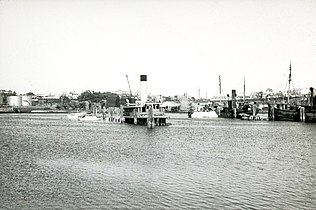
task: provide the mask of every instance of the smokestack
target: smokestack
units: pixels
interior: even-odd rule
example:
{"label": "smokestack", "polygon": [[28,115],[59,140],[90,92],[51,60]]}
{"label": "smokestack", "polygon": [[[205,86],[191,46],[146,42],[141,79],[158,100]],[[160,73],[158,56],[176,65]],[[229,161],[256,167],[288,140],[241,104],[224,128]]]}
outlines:
{"label": "smokestack", "polygon": [[140,88],[141,104],[143,105],[147,100],[147,75],[140,75]]}

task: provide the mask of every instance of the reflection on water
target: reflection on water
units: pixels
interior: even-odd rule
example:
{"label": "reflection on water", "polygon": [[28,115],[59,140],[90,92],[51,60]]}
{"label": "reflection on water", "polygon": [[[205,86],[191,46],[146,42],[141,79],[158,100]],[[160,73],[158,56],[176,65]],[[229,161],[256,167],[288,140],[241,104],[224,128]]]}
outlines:
{"label": "reflection on water", "polygon": [[15,114],[11,115],[0,115],[0,156],[1,160],[0,183],[0,208],[60,208],[157,209],[165,208],[176,209],[286,209],[313,209],[316,205],[316,157],[315,148],[316,125],[291,122],[245,121],[222,119],[211,119],[207,120],[189,119],[175,115],[170,120],[173,125],[149,130],[145,127],[101,122],[72,122],[67,120],[65,115]]}

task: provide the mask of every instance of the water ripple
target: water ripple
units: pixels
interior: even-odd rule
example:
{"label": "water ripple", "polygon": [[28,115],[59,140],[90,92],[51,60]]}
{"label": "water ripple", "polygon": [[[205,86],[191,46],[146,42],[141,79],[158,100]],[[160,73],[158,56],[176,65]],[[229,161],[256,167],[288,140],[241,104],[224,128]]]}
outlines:
{"label": "water ripple", "polygon": [[316,205],[315,187],[316,179],[316,143],[313,138],[316,134],[315,125],[286,122],[245,122],[237,120],[218,119],[202,120],[196,119],[192,120],[181,117],[170,119],[172,125],[167,127],[158,127],[151,131],[139,126],[105,123],[81,123],[68,121],[65,115],[17,115],[0,115],[0,129],[1,133],[0,148],[1,167],[0,178],[0,207],[16,209],[134,209],[313,209]]}

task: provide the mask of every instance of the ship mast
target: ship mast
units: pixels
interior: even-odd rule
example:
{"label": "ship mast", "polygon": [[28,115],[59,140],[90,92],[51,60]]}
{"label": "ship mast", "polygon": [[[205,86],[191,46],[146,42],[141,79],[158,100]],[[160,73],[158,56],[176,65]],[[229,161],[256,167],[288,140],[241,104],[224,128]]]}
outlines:
{"label": "ship mast", "polygon": [[221,78],[219,74],[219,86],[220,100],[220,105],[221,103]]}
{"label": "ship mast", "polygon": [[243,95],[244,93],[243,98],[243,103],[245,103],[245,75],[244,77],[244,91]]}
{"label": "ship mast", "polygon": [[290,91],[291,85],[290,87],[292,79],[291,76],[292,78],[291,71],[291,63],[290,61],[289,72],[290,70],[289,74],[289,78],[288,83],[289,81],[288,95],[288,104],[289,102],[290,95]]}

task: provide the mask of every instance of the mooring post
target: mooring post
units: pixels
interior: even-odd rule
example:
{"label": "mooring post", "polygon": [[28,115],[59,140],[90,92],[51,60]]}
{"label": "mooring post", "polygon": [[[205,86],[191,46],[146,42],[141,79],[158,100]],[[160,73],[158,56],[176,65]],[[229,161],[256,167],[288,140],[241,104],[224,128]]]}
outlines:
{"label": "mooring post", "polygon": [[236,90],[232,90],[232,106],[231,106],[233,109],[233,117],[236,118],[237,116],[237,112],[236,109],[237,111],[236,106],[236,99],[237,93],[236,95]]}
{"label": "mooring post", "polygon": [[268,116],[269,120],[274,120],[274,104],[268,104]]}
{"label": "mooring post", "polygon": [[255,101],[252,107],[252,115],[255,116],[256,114],[256,106]]}
{"label": "mooring post", "polygon": [[220,106],[217,106],[217,108],[218,118],[220,116],[220,112],[221,110]]}
{"label": "mooring post", "polygon": [[305,107],[301,107],[300,109],[301,121],[304,122],[305,122]]}

